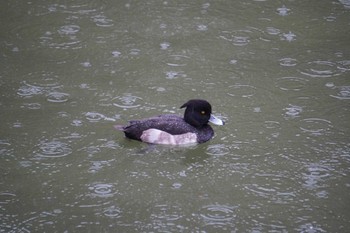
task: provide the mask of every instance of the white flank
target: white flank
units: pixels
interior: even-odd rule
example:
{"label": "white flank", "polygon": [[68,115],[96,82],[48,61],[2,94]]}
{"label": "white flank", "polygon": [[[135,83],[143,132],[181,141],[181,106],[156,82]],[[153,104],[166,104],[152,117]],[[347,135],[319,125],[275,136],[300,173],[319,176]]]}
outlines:
{"label": "white flank", "polygon": [[155,144],[177,145],[180,145],[197,143],[197,137],[195,133],[189,133],[178,135],[172,135],[166,132],[156,129],[149,129],[144,131],[140,138],[144,142]]}

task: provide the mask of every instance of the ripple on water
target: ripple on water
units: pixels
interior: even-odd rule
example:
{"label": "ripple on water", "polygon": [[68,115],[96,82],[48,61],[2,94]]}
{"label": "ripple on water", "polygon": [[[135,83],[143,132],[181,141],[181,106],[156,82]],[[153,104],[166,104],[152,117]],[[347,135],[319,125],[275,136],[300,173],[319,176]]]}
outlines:
{"label": "ripple on water", "polygon": [[115,97],[112,100],[114,106],[125,109],[132,108],[136,108],[141,106],[138,102],[143,99],[141,97],[135,96],[129,93],[125,93],[124,95]]}
{"label": "ripple on water", "polygon": [[310,77],[319,78],[325,78],[337,76],[342,74],[344,70],[344,68],[339,64],[335,63],[331,61],[327,61],[317,60],[318,61],[313,61],[302,64],[300,69],[299,67],[298,71],[302,74]]}
{"label": "ripple on water", "polygon": [[222,31],[220,34],[219,38],[223,39],[230,42],[234,45],[239,46],[244,46],[250,43],[250,34],[253,32],[249,30],[236,30],[234,31]]}
{"label": "ripple on water", "polygon": [[103,114],[96,112],[89,112],[85,113],[85,115],[86,119],[90,122],[98,122],[104,120],[106,118]]}
{"label": "ripple on water", "polygon": [[233,91],[229,93],[228,94],[228,95],[238,97],[249,98],[255,95],[256,89],[254,86],[242,84],[237,84],[229,86],[229,89]]}
{"label": "ripple on water", "polygon": [[114,185],[110,184],[100,183],[96,183],[89,186],[89,191],[90,189],[91,193],[90,195],[94,197],[104,197],[102,198],[110,197],[114,196],[117,192],[113,189],[115,189]]}
{"label": "ripple on water", "polygon": [[180,228],[181,229],[184,227],[178,224],[181,223],[177,221],[182,218],[183,218],[183,210],[179,207],[175,205],[173,206],[165,204],[159,204],[154,207],[152,212],[150,216],[150,220],[152,221],[152,229],[156,231],[157,232],[178,232]]}
{"label": "ripple on water", "polygon": [[23,127],[23,124],[21,122],[17,121],[13,123],[12,127],[15,128],[19,128]]}
{"label": "ripple on water", "polygon": [[339,68],[343,70],[344,72],[346,71],[350,71],[350,60],[342,60],[344,61],[339,61],[338,64],[339,64]]}
{"label": "ripple on water", "polygon": [[140,55],[141,51],[141,50],[136,48],[132,48],[131,50],[130,48],[129,55],[137,56]]}
{"label": "ripple on water", "polygon": [[266,27],[266,29],[261,31],[261,35],[258,37],[260,37],[259,39],[263,41],[267,41],[267,42],[276,40],[276,39],[277,36],[281,36],[281,32],[282,33],[280,29],[273,27]]}
{"label": "ripple on water", "polygon": [[281,58],[279,61],[281,66],[288,67],[296,66],[297,64],[297,60],[293,58]]}
{"label": "ripple on water", "polygon": [[281,127],[280,123],[276,121],[265,121],[264,124],[265,128],[270,129],[280,129]]}
{"label": "ripple on water", "polygon": [[99,14],[92,16],[92,21],[97,25],[95,26],[106,27],[110,27],[114,25],[114,24],[112,19],[108,19],[105,15]]}
{"label": "ripple on water", "polygon": [[37,211],[34,210],[23,213],[20,217],[11,213],[6,213],[2,214],[0,223],[1,231],[2,232],[46,232],[49,228],[49,226],[54,226],[58,224],[57,219],[59,219],[63,216],[59,216],[64,212],[60,209],[53,209],[49,210]]}
{"label": "ripple on water", "polygon": [[32,97],[36,95],[39,95],[44,93],[44,88],[42,87],[37,86],[29,84],[24,81],[22,86],[17,90],[17,94],[20,96],[25,97]]}
{"label": "ripple on water", "polygon": [[170,43],[168,42],[164,42],[160,43],[160,46],[161,50],[166,50],[170,47]]}
{"label": "ripple on water", "polygon": [[332,88],[338,92],[335,94],[331,94],[330,96],[337,99],[342,100],[349,100],[350,98],[350,86],[336,86],[338,87],[334,87]]}
{"label": "ripple on water", "polygon": [[180,77],[182,78],[186,78],[187,77],[187,73],[186,75],[183,71],[167,71],[166,73],[165,71],[166,79],[176,79]]}
{"label": "ripple on water", "polygon": [[164,204],[159,204],[155,206],[155,209],[152,213],[151,218],[154,219],[163,220],[167,222],[170,221],[174,221],[179,219],[182,217],[181,213],[183,213],[183,212],[180,207],[176,206],[171,206]]}
{"label": "ripple on water", "polygon": [[114,50],[116,51],[112,51],[112,55],[114,58],[118,58],[121,57],[122,53],[120,51]]}
{"label": "ripple on water", "polygon": [[37,152],[36,153],[37,156],[48,158],[58,158],[67,156],[71,154],[72,152],[72,150],[69,144],[62,142],[58,140],[53,140],[51,141],[45,142],[41,142],[39,145],[39,151]]}
{"label": "ripple on water", "polygon": [[110,161],[91,161],[91,165],[88,171],[90,173],[96,173],[105,167],[111,166],[110,165]]}
{"label": "ripple on water", "polygon": [[[32,81],[29,82],[33,85],[38,86],[44,88],[59,88],[60,86],[59,82],[56,80],[60,77],[53,72],[43,71],[41,72],[36,72],[30,73],[26,76]],[[26,83],[26,81],[23,82]]]}
{"label": "ripple on water", "polygon": [[307,80],[303,78],[295,77],[281,77],[276,80],[275,85],[282,90],[287,91],[299,91],[306,87],[305,86],[307,82]]}
{"label": "ripple on water", "polygon": [[294,200],[297,195],[294,190],[288,188],[281,184],[289,181],[285,181],[284,178],[278,175],[270,174],[259,174],[256,176],[258,176],[263,179],[260,183],[252,184],[245,185],[245,189],[249,192],[259,197],[265,198],[273,202],[274,203],[283,204],[287,204],[296,200]]}
{"label": "ripple on water", "polygon": [[282,33],[284,34],[280,35],[280,39],[282,40],[286,40],[286,41],[290,42],[295,40],[296,36],[293,32],[290,32],[286,33]]}
{"label": "ripple on water", "polygon": [[207,31],[208,30],[208,26],[203,24],[199,24],[198,26],[197,24],[196,30],[199,31]]}
{"label": "ripple on water", "polygon": [[75,49],[82,48],[81,41],[77,39],[77,35],[80,30],[80,26],[76,25],[64,25],[59,28],[58,28],[56,32],[50,31],[46,31],[40,38],[40,42],[43,46],[47,46],[51,48],[60,49]]}
{"label": "ripple on water", "polygon": [[33,110],[36,110],[41,108],[41,104],[39,103],[24,103],[22,107]]}
{"label": "ripple on water", "polygon": [[67,102],[69,99],[69,97],[70,95],[66,93],[60,92],[50,92],[47,96],[47,100],[48,102],[59,103]]}
{"label": "ripple on water", "polygon": [[301,174],[304,181],[303,186],[307,188],[307,189],[314,190],[316,191],[315,195],[320,198],[327,198],[328,196],[328,191],[321,189],[327,187],[326,182],[331,176],[329,169],[331,168],[321,164],[314,163],[312,164],[307,165],[306,170],[306,171]]}
{"label": "ripple on water", "polygon": [[211,205],[203,206],[200,211],[199,215],[205,224],[206,225],[211,225],[232,226],[233,223],[234,225],[234,221],[233,221],[236,216],[235,210],[238,208],[235,206],[223,205],[217,204],[213,204]]}
{"label": "ripple on water", "polygon": [[347,9],[350,9],[350,1],[348,0],[339,0],[340,3],[344,5],[343,6]]}
{"label": "ripple on water", "polygon": [[87,4],[82,4],[66,5],[55,3],[46,6],[49,13],[62,13],[66,14],[68,13],[74,15],[78,15],[76,14],[83,15],[90,14],[97,11],[95,10],[97,9],[92,8]]}
{"label": "ripple on water", "polygon": [[165,59],[165,63],[169,66],[175,67],[179,67],[186,66],[190,59],[190,57],[183,55],[170,55],[169,57]]}
{"label": "ripple on water", "polygon": [[25,77],[30,79],[31,81],[30,82],[26,81],[22,81],[20,86],[17,91],[17,95],[24,97],[32,97],[36,95],[39,95],[47,93],[54,90],[58,88],[60,88],[60,84],[56,81],[58,77],[54,74],[50,72],[33,72],[35,73],[30,73]]}
{"label": "ripple on water", "polygon": [[65,26],[61,26],[58,30],[58,33],[61,35],[73,35],[79,32],[80,31],[80,27],[77,25],[63,25]]}
{"label": "ripple on water", "polygon": [[279,35],[281,32],[282,31],[278,29],[273,27],[267,27],[266,29],[266,33],[270,35],[274,35],[272,36]]}
{"label": "ripple on water", "polygon": [[265,132],[267,139],[271,142],[273,142],[274,139],[278,138],[281,132],[281,126],[279,122],[275,121],[265,121],[264,124],[265,130],[266,128]]}
{"label": "ripple on water", "polygon": [[74,119],[73,121],[72,119],[71,125],[74,126],[79,127],[83,125],[83,122],[82,121],[78,119]]}
{"label": "ripple on water", "polygon": [[318,136],[319,135],[323,135],[331,130],[332,127],[332,123],[329,121],[325,119],[319,118],[307,118],[300,121],[300,125],[299,128],[305,133],[307,133]]}
{"label": "ripple on water", "polygon": [[[301,224],[297,227],[295,228],[297,232],[315,233],[322,232],[326,232],[328,231],[320,226],[324,224],[319,224],[315,222],[306,222]],[[308,218],[304,218],[304,222],[309,220]]]}
{"label": "ripple on water", "polygon": [[115,218],[120,218],[122,213],[121,209],[117,207],[113,206],[111,206],[109,207],[103,211],[103,214],[107,217],[117,219]]}
{"label": "ripple on water", "polygon": [[213,156],[222,156],[228,154],[230,152],[230,148],[226,145],[222,144],[213,144],[215,145],[211,145],[207,147],[206,154]]}
{"label": "ripple on water", "polygon": [[[17,200],[17,195],[14,193],[6,191],[1,191],[0,194],[0,202],[2,206],[3,207],[8,204],[11,204],[16,202]],[[1,223],[0,225],[1,227]]]}
{"label": "ripple on water", "polygon": [[300,106],[294,105],[289,104],[289,106],[283,109],[286,111],[285,114],[285,118],[294,118],[299,117],[303,110],[304,109]]}
{"label": "ripple on water", "polygon": [[290,9],[285,6],[284,6],[277,8],[277,13],[281,16],[286,16],[290,14]]}
{"label": "ripple on water", "polygon": [[87,152],[88,155],[91,155],[99,153],[101,150],[99,146],[89,146],[82,149],[86,152]]}

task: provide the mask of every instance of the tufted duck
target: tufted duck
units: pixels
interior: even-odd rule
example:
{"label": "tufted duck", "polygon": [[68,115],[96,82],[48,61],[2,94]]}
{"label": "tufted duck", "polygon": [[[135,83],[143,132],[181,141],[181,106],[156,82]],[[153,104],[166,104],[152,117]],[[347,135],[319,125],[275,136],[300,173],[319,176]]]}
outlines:
{"label": "tufted duck", "polygon": [[208,122],[218,125],[224,125],[223,121],[211,115],[211,105],[206,100],[196,99],[191,99],[179,108],[186,108],[183,119],[179,116],[170,114],[161,115],[145,119],[130,121],[128,125],[124,126],[116,125],[115,128],[124,132],[126,137],[144,142],[155,144],[159,144],[178,145],[194,143],[203,143],[213,138],[214,132]]}

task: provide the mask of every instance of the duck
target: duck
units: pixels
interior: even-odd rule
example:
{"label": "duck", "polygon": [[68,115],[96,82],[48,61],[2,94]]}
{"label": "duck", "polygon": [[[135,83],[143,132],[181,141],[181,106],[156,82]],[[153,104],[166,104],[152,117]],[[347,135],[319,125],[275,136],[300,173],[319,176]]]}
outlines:
{"label": "duck", "polygon": [[151,144],[176,145],[197,144],[209,141],[214,135],[214,131],[208,123],[210,122],[216,125],[224,125],[224,121],[212,115],[212,107],[208,101],[201,99],[191,99],[182,105],[180,109],[185,108],[184,117],[173,114],[164,114],[148,118],[137,120],[131,120],[128,125],[115,125],[114,127],[124,133],[127,138]]}

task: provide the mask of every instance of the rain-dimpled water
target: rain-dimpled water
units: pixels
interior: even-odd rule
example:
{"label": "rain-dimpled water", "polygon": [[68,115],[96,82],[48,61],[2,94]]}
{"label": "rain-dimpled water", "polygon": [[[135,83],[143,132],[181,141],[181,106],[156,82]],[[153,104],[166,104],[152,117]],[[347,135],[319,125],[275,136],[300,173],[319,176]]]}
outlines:
{"label": "rain-dimpled water", "polygon": [[[255,232],[350,232],[350,2],[346,0],[318,1],[269,1],[263,0],[241,1],[78,1],[5,1],[0,8],[1,47],[0,54],[0,171],[0,232]],[[196,145],[181,146],[151,145],[126,138],[122,132],[115,130],[114,125],[125,125],[130,120],[145,118],[161,114],[184,114],[179,107],[190,99],[205,99],[211,103],[214,115],[224,120],[226,124],[222,126],[212,126],[216,134],[209,142]]]}

